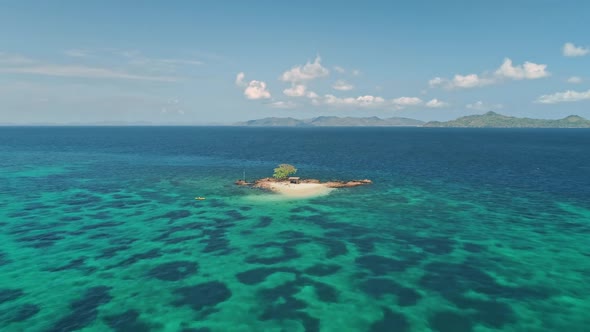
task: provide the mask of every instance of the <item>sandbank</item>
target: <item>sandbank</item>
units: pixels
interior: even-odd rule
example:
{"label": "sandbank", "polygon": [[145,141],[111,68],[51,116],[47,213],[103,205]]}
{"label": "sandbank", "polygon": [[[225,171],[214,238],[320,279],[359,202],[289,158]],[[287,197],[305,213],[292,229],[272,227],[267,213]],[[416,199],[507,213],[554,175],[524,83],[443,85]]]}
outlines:
{"label": "sandbank", "polygon": [[263,187],[279,194],[286,196],[296,198],[307,198],[319,196],[323,196],[328,194],[334,189],[329,187],[324,184],[318,183],[300,183],[296,184],[285,182],[269,182]]}

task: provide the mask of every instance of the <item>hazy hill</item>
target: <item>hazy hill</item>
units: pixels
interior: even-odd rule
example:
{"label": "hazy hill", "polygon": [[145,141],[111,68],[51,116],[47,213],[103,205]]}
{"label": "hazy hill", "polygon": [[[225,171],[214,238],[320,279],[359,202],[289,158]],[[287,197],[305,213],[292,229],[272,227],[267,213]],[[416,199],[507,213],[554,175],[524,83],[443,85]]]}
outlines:
{"label": "hazy hill", "polygon": [[300,120],[288,117],[289,118],[281,118],[273,117],[237,123],[236,125],[243,126],[281,126],[285,127],[304,126],[330,127],[343,126],[353,127],[358,126],[421,126],[425,122],[413,119],[399,117],[395,117],[382,119],[378,117],[365,117],[363,118],[349,117],[325,116],[321,116],[312,119]]}
{"label": "hazy hill", "polygon": [[557,120],[536,119],[526,118],[520,118],[498,114],[490,111],[482,115],[472,115],[461,117],[455,120],[443,122],[433,121],[424,124],[425,127],[464,127],[481,128],[485,127],[508,128],[590,128],[590,121],[575,115],[571,115],[565,118]]}

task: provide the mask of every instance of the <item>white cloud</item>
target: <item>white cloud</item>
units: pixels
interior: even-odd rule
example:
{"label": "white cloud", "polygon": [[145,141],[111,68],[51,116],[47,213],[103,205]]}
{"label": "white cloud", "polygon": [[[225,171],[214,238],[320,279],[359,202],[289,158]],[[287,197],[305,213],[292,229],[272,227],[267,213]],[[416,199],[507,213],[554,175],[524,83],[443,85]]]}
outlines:
{"label": "white cloud", "polygon": [[248,85],[244,91],[244,95],[245,95],[247,99],[255,100],[258,99],[267,99],[271,98],[271,94],[270,93],[267,89],[266,83],[262,81],[253,80],[248,83]]}
{"label": "white cloud", "polygon": [[392,102],[394,105],[401,106],[413,106],[418,105],[423,103],[423,102],[420,98],[414,97],[398,97],[400,98],[393,99]]}
{"label": "white cloud", "polygon": [[306,95],[306,86],[301,84],[298,84],[284,90],[283,91],[284,94],[288,96],[295,97],[301,97]]}
{"label": "white cloud", "polygon": [[154,76],[134,74],[105,68],[71,65],[63,65],[42,64],[36,65],[13,67],[0,67],[0,72],[4,73],[25,74],[31,74],[48,76],[65,77],[93,78],[106,79],[118,79],[139,80],[154,81],[173,82],[178,80],[177,78],[164,76]]}
{"label": "white cloud", "polygon": [[567,80],[568,83],[577,84],[584,82],[582,81],[584,80],[580,77],[574,76],[570,77]]}
{"label": "white cloud", "polygon": [[357,69],[353,69],[355,70],[351,70],[353,71],[351,72],[353,76],[359,76],[361,73],[361,71]]}
{"label": "white cloud", "polygon": [[386,100],[380,96],[367,95],[355,97],[348,97],[342,98],[329,94],[327,94],[322,97],[312,100],[312,105],[326,105],[344,107],[359,107],[363,108],[392,106],[397,109],[402,109],[409,106],[415,106],[420,105],[424,102],[420,98],[414,97],[402,97],[390,100]]}
{"label": "white cloud", "polygon": [[333,69],[337,72],[342,74],[346,72],[347,71],[343,68],[339,66],[334,66]]}
{"label": "white cloud", "polygon": [[429,80],[428,83],[430,87],[437,87],[442,85],[446,83],[446,80],[445,80],[440,77],[436,77],[434,78]]}
{"label": "white cloud", "polygon": [[312,91],[308,91],[306,95],[306,97],[307,97],[311,99],[315,99],[319,98],[319,95],[316,93]]}
{"label": "white cloud", "polygon": [[294,102],[290,101],[277,101],[270,104],[270,106],[274,108],[287,109],[291,109],[296,107],[296,105]]}
{"label": "white cloud", "polygon": [[536,101],[537,103],[552,104],[564,102],[572,102],[586,100],[590,99],[590,90],[582,92],[573,91],[569,89],[568,91],[551,94],[543,95],[539,97]]}
{"label": "white cloud", "polygon": [[590,54],[590,49],[587,47],[575,46],[573,43],[569,42],[564,44],[562,51],[564,56],[571,57],[586,56],[589,52]]}
{"label": "white cloud", "polygon": [[547,65],[543,64],[537,64],[530,62],[526,61],[523,65],[518,66],[512,66],[512,59],[506,58],[500,68],[496,70],[495,75],[500,78],[507,78],[516,80],[529,79],[537,79],[549,76],[549,74],[546,70]]}
{"label": "white cloud", "polygon": [[353,89],[354,87],[353,85],[343,80],[337,80],[332,86],[333,89],[341,91],[348,91]]}
{"label": "white cloud", "polygon": [[314,104],[321,104],[337,106],[348,106],[365,107],[376,106],[385,104],[385,98],[370,95],[360,96],[355,98],[351,97],[345,98],[340,98],[333,95],[327,94],[320,100],[316,100]]}
{"label": "white cloud", "polygon": [[457,74],[451,79],[436,77],[428,81],[430,88],[441,87],[449,89],[462,88],[471,88],[484,86],[498,83],[505,79],[517,80],[532,79],[537,79],[549,76],[551,74],[546,70],[547,66],[546,64],[538,64],[527,61],[523,64],[514,66],[511,59],[505,58],[503,63],[492,75],[485,73],[481,75],[475,74],[471,74],[463,75]]}
{"label": "white cloud", "polygon": [[301,66],[296,66],[287,71],[282,74],[280,78],[282,81],[294,83],[302,82],[311,80],[329,75],[329,70],[321,65],[321,59],[318,55],[312,63],[308,61],[305,65]]}
{"label": "white cloud", "polygon": [[244,87],[248,85],[244,81],[245,76],[244,72],[239,72],[241,73],[238,73],[235,80],[235,84],[240,87]]}
{"label": "white cloud", "polygon": [[[138,70],[128,71],[118,69],[85,65],[58,64],[54,64],[32,59],[19,55],[0,53],[0,73],[25,74],[64,77],[90,78],[103,79],[116,79],[139,80],[154,81],[173,82],[178,80],[178,77],[138,73]],[[76,52],[80,57],[80,50],[71,50]]]}
{"label": "white cloud", "polygon": [[470,88],[482,86],[487,85],[493,82],[489,79],[481,78],[476,74],[470,74],[468,75],[455,75],[453,79],[450,83],[452,87],[461,88]]}
{"label": "white cloud", "polygon": [[489,111],[503,108],[503,104],[487,104],[481,101],[477,101],[477,102],[471,104],[467,104],[465,108],[477,111]]}
{"label": "white cloud", "polygon": [[4,53],[0,52],[0,65],[8,66],[15,65],[20,65],[27,64],[36,63],[36,61],[26,57],[20,55]]}
{"label": "white cloud", "polygon": [[85,50],[79,49],[72,49],[64,51],[64,54],[71,57],[85,57],[89,55],[89,52]]}
{"label": "white cloud", "polygon": [[425,106],[429,108],[441,108],[449,106],[449,104],[445,102],[439,100],[435,98],[427,102]]}
{"label": "white cloud", "polygon": [[239,87],[244,88],[244,94],[247,99],[255,100],[258,99],[267,99],[271,98],[271,94],[267,89],[266,83],[262,81],[252,80],[246,84],[245,79],[245,75],[242,71],[236,75],[235,84]]}

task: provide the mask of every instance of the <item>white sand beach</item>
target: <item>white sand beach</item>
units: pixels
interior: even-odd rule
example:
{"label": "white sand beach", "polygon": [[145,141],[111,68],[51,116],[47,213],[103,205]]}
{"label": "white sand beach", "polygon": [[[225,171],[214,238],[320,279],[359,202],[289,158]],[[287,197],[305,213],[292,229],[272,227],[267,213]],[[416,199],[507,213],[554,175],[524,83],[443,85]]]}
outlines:
{"label": "white sand beach", "polygon": [[273,183],[268,183],[265,187],[277,193],[281,194],[285,196],[296,198],[306,198],[326,195],[335,189],[327,187],[325,184],[315,183],[304,183],[294,184],[286,182],[271,182]]}

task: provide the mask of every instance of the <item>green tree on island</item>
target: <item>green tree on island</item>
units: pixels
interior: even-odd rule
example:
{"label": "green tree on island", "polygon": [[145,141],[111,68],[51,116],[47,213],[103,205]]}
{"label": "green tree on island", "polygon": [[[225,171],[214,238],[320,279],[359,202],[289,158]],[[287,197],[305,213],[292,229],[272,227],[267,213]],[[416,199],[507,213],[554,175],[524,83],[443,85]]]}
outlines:
{"label": "green tree on island", "polygon": [[292,165],[288,164],[280,164],[276,169],[275,167],[273,177],[279,180],[283,180],[287,178],[291,175],[296,173],[297,169]]}

